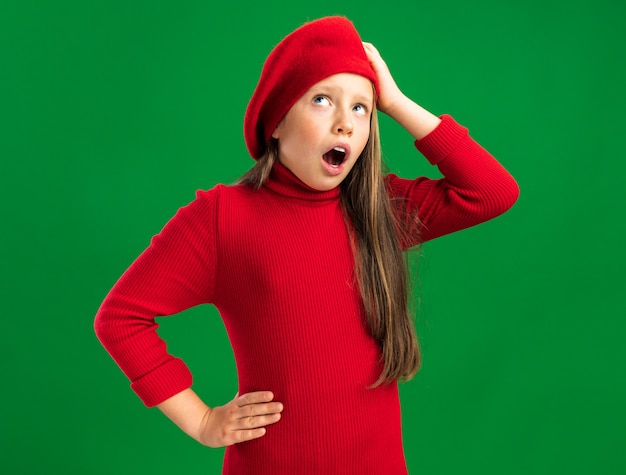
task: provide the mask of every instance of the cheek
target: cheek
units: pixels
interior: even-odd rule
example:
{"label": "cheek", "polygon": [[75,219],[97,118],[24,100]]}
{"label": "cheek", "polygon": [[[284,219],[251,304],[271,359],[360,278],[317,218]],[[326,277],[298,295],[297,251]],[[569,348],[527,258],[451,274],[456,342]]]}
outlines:
{"label": "cheek", "polygon": [[360,129],[364,131],[367,135],[369,135],[371,126],[371,118],[372,117],[369,116],[365,117],[361,117],[359,120]]}
{"label": "cheek", "polygon": [[285,136],[279,140],[279,149],[280,155],[284,156],[287,160],[291,161],[295,161],[295,159],[301,155],[301,144],[296,134],[291,134]]}
{"label": "cheek", "polygon": [[367,129],[362,131],[362,134],[360,134],[358,142],[360,148],[358,156],[360,156],[361,153],[365,148],[368,142],[370,137],[370,132],[368,127]]}

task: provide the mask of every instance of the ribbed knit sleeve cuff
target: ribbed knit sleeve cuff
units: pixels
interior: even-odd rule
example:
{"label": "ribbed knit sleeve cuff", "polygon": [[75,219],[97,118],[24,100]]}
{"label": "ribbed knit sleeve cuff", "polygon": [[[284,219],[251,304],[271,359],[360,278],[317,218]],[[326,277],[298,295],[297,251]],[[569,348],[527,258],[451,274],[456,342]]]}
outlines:
{"label": "ribbed knit sleeve cuff", "polygon": [[192,375],[185,363],[181,359],[175,358],[170,360],[165,364],[132,383],[131,387],[141,399],[147,407],[152,407],[188,388],[192,386]]}
{"label": "ribbed knit sleeve cuff", "polygon": [[449,115],[442,115],[440,124],[430,133],[421,139],[414,142],[416,147],[427,159],[434,166],[447,157],[468,135],[468,129],[460,125]]}

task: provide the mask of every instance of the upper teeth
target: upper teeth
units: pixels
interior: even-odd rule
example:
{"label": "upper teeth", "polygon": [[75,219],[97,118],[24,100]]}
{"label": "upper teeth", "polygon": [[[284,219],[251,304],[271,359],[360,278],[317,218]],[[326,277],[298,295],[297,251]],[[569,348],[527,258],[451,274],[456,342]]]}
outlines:
{"label": "upper teeth", "polygon": [[346,152],[345,148],[341,147],[334,147],[334,150],[339,152],[344,153]]}

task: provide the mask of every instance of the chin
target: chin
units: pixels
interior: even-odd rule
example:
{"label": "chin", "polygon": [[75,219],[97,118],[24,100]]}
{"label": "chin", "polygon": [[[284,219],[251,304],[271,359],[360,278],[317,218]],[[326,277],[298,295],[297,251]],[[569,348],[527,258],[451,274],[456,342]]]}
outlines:
{"label": "chin", "polygon": [[315,183],[308,184],[308,186],[317,191],[328,191],[333,189],[339,186],[343,181],[345,177],[333,177],[332,179],[326,180],[321,180]]}

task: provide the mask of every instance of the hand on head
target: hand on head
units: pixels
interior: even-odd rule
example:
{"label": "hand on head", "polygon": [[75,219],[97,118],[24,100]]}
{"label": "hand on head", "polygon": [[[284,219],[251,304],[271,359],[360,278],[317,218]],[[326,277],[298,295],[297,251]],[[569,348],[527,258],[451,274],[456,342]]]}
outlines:
{"label": "hand on head", "polygon": [[389,69],[379,52],[370,42],[363,42],[363,46],[365,50],[368,59],[378,79],[379,87],[377,102],[377,108],[385,114],[402,98],[403,94],[400,90],[391,74]]}

